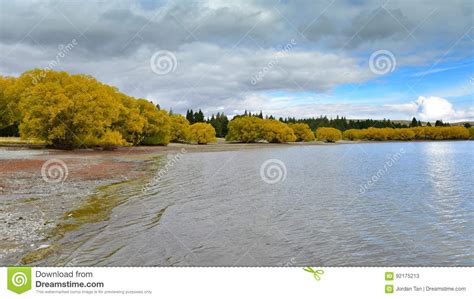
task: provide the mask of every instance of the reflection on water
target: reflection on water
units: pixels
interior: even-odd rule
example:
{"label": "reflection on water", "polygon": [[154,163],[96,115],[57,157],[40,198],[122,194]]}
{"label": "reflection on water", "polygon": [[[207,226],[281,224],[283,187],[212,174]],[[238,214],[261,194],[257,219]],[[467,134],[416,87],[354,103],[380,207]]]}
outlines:
{"label": "reflection on water", "polygon": [[[473,208],[474,188],[472,182],[474,142],[408,142],[325,146],[301,146],[269,148],[231,152],[187,153],[162,176],[151,190],[144,194],[135,186],[124,185],[116,191],[127,195],[128,201],[114,209],[108,220],[86,225],[66,236],[58,253],[42,262],[47,265],[143,266],[148,265],[169,266],[173,265],[214,266],[248,265],[255,266],[299,265],[344,266],[432,265],[473,265]],[[285,164],[287,174],[284,181],[274,184],[265,183],[260,176],[260,166],[269,159],[279,159]],[[393,155],[402,150],[403,154],[394,163],[387,163]],[[362,193],[361,186],[370,180],[372,184]]]}

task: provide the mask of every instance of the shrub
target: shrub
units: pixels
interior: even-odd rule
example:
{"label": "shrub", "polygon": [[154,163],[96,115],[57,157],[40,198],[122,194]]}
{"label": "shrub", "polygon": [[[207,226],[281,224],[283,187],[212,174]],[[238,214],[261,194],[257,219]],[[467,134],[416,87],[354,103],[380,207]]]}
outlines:
{"label": "shrub", "polygon": [[392,129],[394,130],[395,138],[392,140],[402,140],[407,141],[405,140],[410,140],[414,139],[416,135],[414,130],[411,128],[401,128],[399,129]]}
{"label": "shrub", "polygon": [[349,140],[362,140],[366,138],[366,130],[364,129],[350,129],[343,132],[343,138]]}
{"label": "shrub", "polygon": [[189,140],[189,121],[183,116],[178,114],[174,114],[170,116],[171,126],[171,142],[185,142]]}
{"label": "shrub", "polygon": [[342,139],[342,134],[340,130],[334,128],[330,128],[322,127],[316,130],[316,136],[318,140],[328,142],[334,142],[338,140]]}
{"label": "shrub", "polygon": [[380,129],[371,127],[371,128],[366,129],[366,139],[370,140],[383,141],[388,139],[386,134]]}
{"label": "shrub", "polygon": [[145,119],[146,121],[144,129],[144,136],[143,140],[140,144],[147,145],[165,145],[169,143],[171,138],[171,124],[169,116],[167,112],[163,110],[159,110],[154,104],[143,99],[139,99],[141,100],[137,100],[140,107],[141,114]]}
{"label": "shrub", "polygon": [[236,141],[248,143],[251,142],[256,142],[260,140],[265,140],[272,143],[287,142],[291,142],[296,140],[296,137],[292,129],[286,124],[276,120],[268,119],[263,119],[256,117],[243,116],[245,117],[236,117],[228,124],[228,133],[225,140],[232,141]]}
{"label": "shrub", "polygon": [[311,130],[308,124],[302,123],[297,123],[293,124],[289,124],[289,128],[293,129],[294,134],[296,137],[296,141],[302,141],[306,142],[310,141],[314,141],[315,139],[314,133]]}
{"label": "shrub", "polygon": [[[39,77],[37,84],[33,84],[30,76],[38,75],[39,70],[23,73],[19,80],[19,87],[20,97],[19,110],[21,114],[20,134],[22,138],[36,138],[60,148],[70,148],[94,145],[88,142],[92,138],[85,138],[92,135],[99,140],[111,132],[119,132],[120,112],[124,108],[121,102],[116,89],[101,83],[91,77],[82,75],[70,75],[65,72],[58,72],[52,71],[46,72],[44,77]],[[126,141],[120,138],[116,145],[122,144]]]}
{"label": "shrub", "polygon": [[237,117],[230,121],[228,125],[228,133],[226,136],[226,140],[231,141],[236,141],[248,143],[251,142],[255,142],[262,139],[261,134],[261,125],[263,121],[262,119],[254,117]]}
{"label": "shrub", "polygon": [[195,142],[199,144],[206,144],[210,142],[216,142],[216,133],[214,128],[212,125],[205,123],[199,123],[199,122],[194,124],[189,127],[189,137],[192,142]]}
{"label": "shrub", "polygon": [[293,130],[286,124],[276,120],[266,119],[261,122],[261,127],[259,128],[261,132],[261,137],[265,140],[271,143],[292,142],[296,140],[296,136],[294,134]]}

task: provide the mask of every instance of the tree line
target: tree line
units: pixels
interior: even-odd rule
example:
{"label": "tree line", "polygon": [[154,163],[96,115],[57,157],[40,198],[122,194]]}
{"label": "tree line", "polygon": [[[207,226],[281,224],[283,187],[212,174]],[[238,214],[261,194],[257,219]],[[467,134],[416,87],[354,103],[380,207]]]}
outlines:
{"label": "tree line", "polygon": [[230,119],[223,113],[218,113],[207,118],[202,111],[188,110],[185,116],[164,110],[146,99],[136,99],[120,92],[114,87],[102,83],[88,75],[71,75],[65,72],[51,71],[45,72],[37,69],[23,73],[19,78],[0,76],[0,136],[19,136],[28,139],[36,139],[58,148],[100,147],[105,148],[127,145],[165,145],[171,142],[191,142],[201,144],[216,141],[216,137],[225,137],[227,141],[246,142],[283,142],[323,140],[330,143],[341,139],[358,140],[465,139],[472,137],[473,128],[468,124],[464,127],[451,126],[438,120],[433,128],[429,122],[424,127],[422,122],[413,118],[411,122],[404,124],[388,120],[348,120],[344,117],[329,118],[325,116],[299,119],[287,117],[277,119],[271,115],[263,115],[262,111],[253,114],[247,111]]}
{"label": "tree line", "polygon": [[258,142],[260,141],[275,142],[311,141],[316,140],[327,142],[334,142],[342,139],[349,140],[372,140],[376,141],[397,140],[450,140],[474,138],[474,127],[467,128],[463,126],[422,126],[398,128],[380,128],[370,127],[366,129],[349,129],[344,131],[331,127],[318,127],[314,132],[307,123],[285,123],[278,120],[253,116],[242,116],[233,119],[229,124],[229,132],[226,138],[228,141],[249,142]]}
{"label": "tree line", "polygon": [[52,71],[44,72],[37,69],[23,73],[19,78],[0,77],[0,127],[14,133],[17,131],[22,138],[39,140],[58,148],[70,148],[93,147],[111,148],[116,146],[133,145],[165,145],[171,142],[194,142],[200,144],[216,141],[215,130],[209,123],[195,123],[191,125],[184,116],[170,113],[149,101],[144,99],[137,99],[119,92],[117,88],[101,83],[92,77],[85,75],[71,75],[65,72]]}

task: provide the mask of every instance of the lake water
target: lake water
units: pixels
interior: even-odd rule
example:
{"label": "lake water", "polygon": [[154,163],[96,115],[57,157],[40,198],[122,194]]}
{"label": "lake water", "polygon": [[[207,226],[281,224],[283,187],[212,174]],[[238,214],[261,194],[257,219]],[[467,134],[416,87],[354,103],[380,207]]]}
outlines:
{"label": "lake water", "polygon": [[[155,184],[144,193],[138,186],[121,186],[118,190],[128,199],[114,209],[109,219],[104,222],[86,225],[77,231],[71,232],[63,239],[60,252],[40,264],[53,265],[140,266],[304,266],[474,266],[473,242],[474,190],[473,178],[474,170],[474,141],[454,142],[398,142],[309,146],[285,146],[236,151],[193,153],[186,153],[169,163],[166,170],[156,175]],[[166,158],[155,163],[167,164]]]}

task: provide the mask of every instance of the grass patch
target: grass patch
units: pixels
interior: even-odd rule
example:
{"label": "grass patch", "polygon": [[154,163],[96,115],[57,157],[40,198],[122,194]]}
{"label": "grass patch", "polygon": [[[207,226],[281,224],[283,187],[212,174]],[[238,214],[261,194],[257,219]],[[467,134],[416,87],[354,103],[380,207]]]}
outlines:
{"label": "grass patch", "polygon": [[19,137],[0,137],[0,145],[45,145],[46,143],[42,141],[35,139],[23,139]]}

